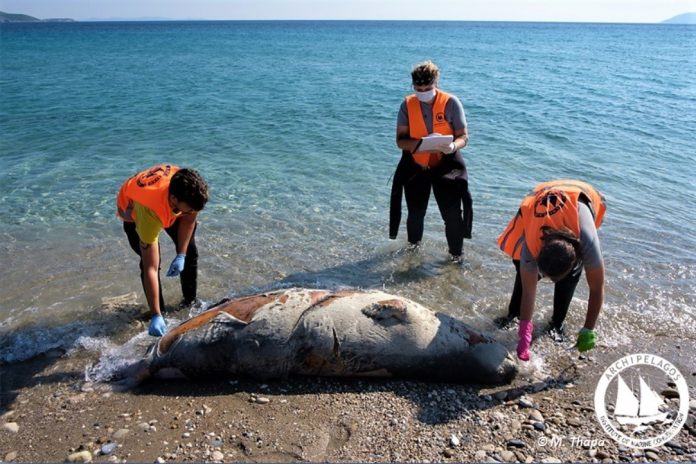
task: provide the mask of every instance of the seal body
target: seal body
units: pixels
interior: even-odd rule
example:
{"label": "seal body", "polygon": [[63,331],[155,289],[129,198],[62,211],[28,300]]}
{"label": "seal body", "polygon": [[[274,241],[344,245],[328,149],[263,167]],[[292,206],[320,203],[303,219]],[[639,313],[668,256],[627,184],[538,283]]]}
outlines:
{"label": "seal body", "polygon": [[277,379],[293,376],[381,377],[464,383],[499,384],[509,382],[517,372],[516,364],[503,345],[469,327],[455,318],[432,311],[413,301],[378,291],[336,291],[294,288],[225,301],[172,329],[152,347],[140,365],[147,368],[146,376],[175,371],[188,378],[211,377]]}

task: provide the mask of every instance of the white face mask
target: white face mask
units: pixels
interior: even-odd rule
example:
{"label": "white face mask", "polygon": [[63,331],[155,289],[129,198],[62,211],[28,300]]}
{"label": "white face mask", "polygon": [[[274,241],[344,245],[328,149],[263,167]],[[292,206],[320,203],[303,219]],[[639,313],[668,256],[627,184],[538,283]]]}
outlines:
{"label": "white face mask", "polygon": [[423,92],[419,92],[417,91],[415,92],[417,97],[420,101],[425,103],[429,102],[435,97],[436,93],[436,88]]}

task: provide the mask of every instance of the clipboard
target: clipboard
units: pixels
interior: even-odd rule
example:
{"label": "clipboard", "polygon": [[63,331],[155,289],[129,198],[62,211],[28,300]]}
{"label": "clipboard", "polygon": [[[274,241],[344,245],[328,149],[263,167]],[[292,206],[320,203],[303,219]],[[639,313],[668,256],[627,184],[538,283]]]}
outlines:
{"label": "clipboard", "polygon": [[430,135],[425,137],[421,138],[421,142],[418,147],[416,151],[431,151],[435,150],[442,145],[451,143],[454,139],[452,135]]}

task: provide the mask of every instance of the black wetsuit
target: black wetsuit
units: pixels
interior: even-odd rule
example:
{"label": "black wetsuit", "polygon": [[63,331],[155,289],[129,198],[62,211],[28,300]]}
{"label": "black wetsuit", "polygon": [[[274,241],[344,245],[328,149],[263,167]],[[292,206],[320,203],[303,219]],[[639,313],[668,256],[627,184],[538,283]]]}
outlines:
{"label": "black wetsuit", "polygon": [[[582,266],[577,264],[568,275],[554,284],[552,327],[562,332],[565,319],[576,288],[582,273]],[[521,309],[522,293],[522,285],[520,271],[520,260],[512,260],[516,270],[514,286],[508,308],[508,318],[519,318]],[[541,279],[540,275],[537,280]]]}
{"label": "black wetsuit", "polygon": [[473,213],[471,196],[468,187],[468,177],[465,164],[460,152],[444,156],[440,165],[430,169],[425,169],[414,161],[412,154],[403,150],[401,159],[394,174],[391,195],[389,236],[393,239],[397,237],[401,216],[402,195],[405,193],[408,212],[407,223],[407,236],[410,243],[418,243],[422,240],[424,219],[429,200],[431,188],[434,194],[442,217],[445,223],[445,231],[450,253],[455,256],[461,256],[464,238],[471,239]]}

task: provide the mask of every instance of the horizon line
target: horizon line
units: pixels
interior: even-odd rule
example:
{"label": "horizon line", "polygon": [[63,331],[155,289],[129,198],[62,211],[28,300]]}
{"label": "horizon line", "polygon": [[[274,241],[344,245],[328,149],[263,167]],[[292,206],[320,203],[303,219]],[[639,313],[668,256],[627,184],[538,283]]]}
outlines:
{"label": "horizon line", "polygon": [[[246,18],[224,19],[194,18],[137,17],[133,18],[124,17],[102,18],[88,18],[78,19],[66,17],[43,18],[36,22],[47,22],[65,20],[76,22],[184,22],[188,21],[207,22],[224,22],[237,21],[241,22],[268,21],[278,22],[283,21],[290,22],[294,21],[317,22],[323,21],[346,22],[463,22],[520,23],[585,24],[639,24],[654,25],[658,24],[677,25],[695,25],[688,23],[667,23],[671,18],[659,21],[646,22],[626,21],[588,20],[570,20],[526,19],[522,20],[510,19],[402,19],[369,18],[365,19],[355,18],[351,19],[345,18]],[[21,22],[34,22],[36,21],[17,21]],[[0,23],[1,24],[8,24],[11,22]]]}

